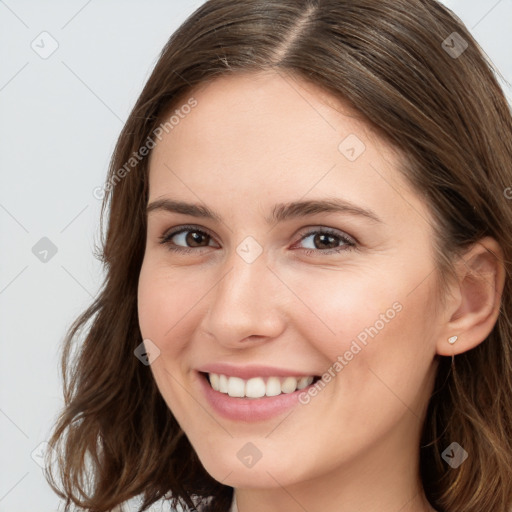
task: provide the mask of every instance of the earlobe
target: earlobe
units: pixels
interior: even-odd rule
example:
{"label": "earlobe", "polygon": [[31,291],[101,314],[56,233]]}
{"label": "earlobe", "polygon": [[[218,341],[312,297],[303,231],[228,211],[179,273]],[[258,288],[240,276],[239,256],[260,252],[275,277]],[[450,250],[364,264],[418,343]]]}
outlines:
{"label": "earlobe", "polygon": [[503,252],[497,241],[491,237],[485,237],[474,244],[461,259],[458,265],[459,285],[458,295],[459,299],[453,310],[448,312],[451,316],[442,331],[442,335],[438,342],[437,351],[438,355],[451,356],[465,352],[475,347],[484,341],[492,330],[497,320],[500,310],[501,299],[505,281],[505,273]]}

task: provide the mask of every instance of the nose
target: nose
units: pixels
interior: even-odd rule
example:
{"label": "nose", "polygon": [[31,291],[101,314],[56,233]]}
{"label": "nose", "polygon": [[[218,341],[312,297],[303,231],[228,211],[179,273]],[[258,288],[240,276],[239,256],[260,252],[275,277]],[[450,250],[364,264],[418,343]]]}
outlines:
{"label": "nose", "polygon": [[269,266],[264,252],[254,261],[248,262],[235,251],[219,271],[220,279],[208,295],[209,299],[209,305],[208,310],[203,319],[201,327],[207,334],[216,339],[218,343],[228,348],[247,348],[247,341],[252,341],[251,346],[256,342],[260,344],[278,337],[284,329],[286,324],[284,306],[286,302],[290,303],[290,292]]}

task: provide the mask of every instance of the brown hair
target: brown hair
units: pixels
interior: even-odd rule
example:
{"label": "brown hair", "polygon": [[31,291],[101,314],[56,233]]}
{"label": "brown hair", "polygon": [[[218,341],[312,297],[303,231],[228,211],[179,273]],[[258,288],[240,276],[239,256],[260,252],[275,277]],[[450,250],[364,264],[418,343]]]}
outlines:
{"label": "brown hair", "polygon": [[[59,470],[63,490],[58,489],[49,460],[47,477],[53,489],[66,500],[66,511],[72,502],[93,512],[107,511],[133,497],[143,495],[142,511],[170,492],[174,500],[190,507],[211,497],[208,510],[227,511],[234,490],[209,477],[160,394],[149,369],[133,355],[142,340],[137,317],[137,285],[145,248],[148,180],[148,158],[142,158],[120,177],[120,170],[148,142],[158,125],[195,87],[227,74],[274,71],[309,81],[349,103],[405,156],[407,164],[401,170],[417,192],[425,197],[434,220],[437,275],[441,290],[453,275],[453,259],[485,235],[493,236],[503,248],[507,276],[498,321],[485,341],[454,359],[441,357],[434,392],[430,400],[420,448],[421,475],[428,500],[443,512],[507,512],[512,505],[512,386],[512,291],[509,277],[512,246],[512,212],[504,192],[512,183],[512,119],[510,107],[495,77],[495,70],[461,21],[448,9],[432,0],[209,0],[190,16],[170,38],[121,133],[112,158],[102,210],[101,234],[105,210],[109,210],[108,227],[100,256],[107,272],[102,288],[94,302],[71,326],[65,340],[62,362],[65,404],[49,443],[60,453]],[[441,460],[441,452],[455,440],[469,453],[470,460],[454,470]],[[73,341],[84,330],[85,337],[72,356]],[[463,49],[468,45],[460,56],[449,48]]]}

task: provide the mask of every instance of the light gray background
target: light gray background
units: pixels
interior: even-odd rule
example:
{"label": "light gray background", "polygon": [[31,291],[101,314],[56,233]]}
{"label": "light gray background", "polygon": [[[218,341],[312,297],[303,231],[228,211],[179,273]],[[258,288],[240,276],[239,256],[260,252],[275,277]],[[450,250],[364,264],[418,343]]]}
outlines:
{"label": "light gray background", "polygon": [[[99,216],[101,204],[92,194],[93,189],[103,184],[116,139],[164,44],[179,24],[203,2],[188,0],[158,1],[85,0],[59,1],[0,0],[0,166],[2,181],[0,192],[0,232],[2,243],[0,258],[0,512],[48,512],[62,509],[31,454],[47,438],[58,411],[63,402],[59,374],[60,348],[65,332],[77,315],[87,307],[99,289],[103,274],[99,263],[93,256],[94,245],[99,241]],[[446,0],[446,4],[460,16],[508,81],[512,83],[512,0]],[[31,249],[43,237],[48,237],[57,248],[57,253],[46,262],[39,261]],[[58,44],[57,50],[44,60],[31,47],[32,41],[48,50],[52,42],[48,36],[39,36],[46,30]],[[512,96],[511,87],[504,85],[509,101]]]}

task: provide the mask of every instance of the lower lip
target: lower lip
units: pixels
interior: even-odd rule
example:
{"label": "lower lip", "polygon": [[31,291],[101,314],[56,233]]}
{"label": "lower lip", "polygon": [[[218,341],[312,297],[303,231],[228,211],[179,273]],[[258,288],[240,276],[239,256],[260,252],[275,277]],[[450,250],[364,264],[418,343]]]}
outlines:
{"label": "lower lip", "polygon": [[206,375],[198,373],[200,383],[207,400],[213,409],[222,417],[235,421],[251,422],[258,421],[263,421],[277,416],[300,404],[298,398],[300,393],[307,392],[314,384],[300,390],[271,397],[253,398],[242,398],[232,397],[224,393],[214,390],[211,386]]}

